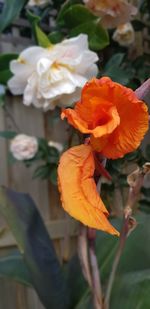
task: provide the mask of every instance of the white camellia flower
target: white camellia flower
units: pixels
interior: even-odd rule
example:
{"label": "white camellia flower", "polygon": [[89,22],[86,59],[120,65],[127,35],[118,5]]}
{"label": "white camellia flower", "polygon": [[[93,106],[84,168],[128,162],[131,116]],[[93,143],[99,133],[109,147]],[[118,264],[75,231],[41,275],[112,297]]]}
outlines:
{"label": "white camellia flower", "polygon": [[38,150],[38,142],[36,138],[34,137],[23,134],[19,134],[15,136],[11,141],[10,147],[10,151],[14,157],[15,158],[20,161],[25,160],[31,159],[34,157]]}
{"label": "white camellia flower", "polygon": [[28,2],[28,6],[41,6],[46,4],[51,1],[47,0],[31,0]]}
{"label": "white camellia flower", "polygon": [[88,40],[87,35],[81,34],[74,38],[64,40],[60,43],[51,46],[47,48],[44,48],[36,46],[27,48],[22,52],[17,60],[12,60],[10,66],[11,72],[15,75],[9,80],[8,85],[10,90],[13,94],[18,95],[23,94],[23,101],[26,106],[32,104],[37,107],[41,107],[45,110],[54,109],[56,105],[63,107],[70,106],[80,98],[81,89],[87,81],[89,79],[97,75],[98,70],[95,62],[99,59],[96,53],[88,49]]}
{"label": "white camellia flower", "polygon": [[133,27],[131,23],[127,23],[122,25],[121,25],[117,27],[117,28],[113,34],[113,40],[118,42],[119,44],[119,45],[127,47],[131,45],[131,43],[132,45],[135,39],[135,33]]}

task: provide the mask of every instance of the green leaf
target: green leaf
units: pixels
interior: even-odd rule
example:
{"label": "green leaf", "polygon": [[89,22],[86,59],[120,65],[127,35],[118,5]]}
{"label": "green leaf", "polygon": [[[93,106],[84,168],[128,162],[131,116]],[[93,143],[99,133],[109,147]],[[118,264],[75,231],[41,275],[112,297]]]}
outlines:
{"label": "green leaf", "polygon": [[0,131],[0,137],[8,139],[10,139],[14,138],[17,134],[16,132],[12,131]]}
{"label": "green leaf", "polygon": [[5,277],[16,281],[20,283],[25,285],[30,286],[32,285],[32,281],[30,277],[30,274],[27,267],[24,262],[21,254],[16,250],[10,254],[6,256],[1,257],[0,260],[0,277]]}
{"label": "green leaf", "polygon": [[[122,255],[120,261],[112,292],[110,307],[112,309],[132,309],[136,308],[145,309],[149,309],[150,279],[150,245],[149,247],[150,239],[150,214],[146,214],[141,212],[136,217],[138,224],[135,230],[129,235]],[[97,231],[96,250],[101,276],[102,283],[105,289],[107,283],[118,244],[118,238],[102,232]],[[90,291],[81,273],[81,268],[78,259],[76,258],[68,270],[69,284],[71,291],[71,301],[73,304],[75,309],[89,309],[93,308],[91,304]],[[115,225],[118,230],[120,230],[121,220],[117,219],[110,222]],[[128,294],[130,300],[128,302]]]}
{"label": "green leaf", "polygon": [[1,54],[0,57],[0,83],[4,85],[6,85],[8,80],[12,77],[13,74],[11,72],[9,68],[10,64],[10,62],[18,57],[18,55],[16,54]]}
{"label": "green leaf", "polygon": [[53,167],[53,168],[50,174],[50,179],[52,183],[52,184],[57,185],[57,166]]}
{"label": "green leaf", "polygon": [[68,309],[68,294],[66,288],[66,283],[63,277],[61,269],[51,239],[50,239],[44,224],[38,211],[33,201],[29,195],[16,192],[6,188],[0,188],[0,212],[5,218],[9,226],[13,233],[19,248],[30,274],[33,286],[37,292],[45,308],[50,309],[48,308],[55,309],[57,308],[62,309]]}
{"label": "green leaf", "polygon": [[80,3],[80,0],[69,0],[65,1],[62,5],[60,10],[59,11],[56,22],[60,24],[60,25],[63,24],[64,20],[64,15],[67,10],[72,6],[78,3]]}
{"label": "green leaf", "polygon": [[76,4],[69,7],[63,14],[63,18],[66,26],[70,29],[74,28],[80,25],[85,23],[90,22],[93,20],[97,20],[98,18],[94,15],[84,6],[80,4]]}
{"label": "green leaf", "polygon": [[46,48],[51,46],[51,43],[48,37],[42,30],[39,25],[40,21],[41,21],[41,17],[38,16],[34,14],[30,11],[28,9],[27,13],[27,17],[29,21],[31,24],[34,36],[37,44],[42,47]]}
{"label": "green leaf", "polygon": [[67,2],[66,5],[64,5],[62,10],[58,17],[58,23],[64,23],[65,27],[67,27],[70,32],[69,31],[69,36],[73,37],[78,35],[82,33],[84,33],[88,35],[89,43],[89,47],[94,50],[98,50],[102,49],[108,45],[109,43],[109,38],[107,30],[102,27],[100,23],[100,19],[94,15],[84,6],[80,4],[77,4],[71,5]]}
{"label": "green leaf", "polygon": [[131,272],[117,278],[114,287],[112,291],[111,302],[111,308],[113,309],[117,308],[118,309],[127,309],[125,308],[131,309],[136,308],[145,309],[149,309],[149,305],[150,285],[150,269],[146,269],[146,270]]}
{"label": "green leaf", "polygon": [[109,70],[110,67],[115,66],[120,66],[122,62],[125,55],[124,53],[117,53],[113,55],[108,61],[105,66],[105,70]]}
{"label": "green leaf", "polygon": [[90,21],[80,25],[71,30],[69,35],[72,37],[79,35],[80,33],[84,33],[88,35],[88,37],[89,45],[90,49],[97,51],[102,49],[109,45],[109,38],[107,30],[103,28],[100,24],[94,21]]}
{"label": "green leaf", "polygon": [[45,179],[49,177],[50,175],[50,166],[46,164],[47,165],[42,165],[37,167],[33,174],[33,179],[38,178]]}
{"label": "green leaf", "polygon": [[39,46],[46,48],[51,46],[52,45],[48,37],[41,29],[36,22],[34,25],[34,27],[36,39],[38,43]]}
{"label": "green leaf", "polygon": [[62,33],[58,31],[53,31],[55,32],[51,32],[48,36],[49,39],[52,44],[56,44],[62,41],[64,37]]}
{"label": "green leaf", "polygon": [[11,24],[16,17],[18,17],[20,12],[25,4],[26,4],[27,0],[5,0],[4,3],[3,9],[1,14],[0,15],[0,32],[2,32],[5,28]]}

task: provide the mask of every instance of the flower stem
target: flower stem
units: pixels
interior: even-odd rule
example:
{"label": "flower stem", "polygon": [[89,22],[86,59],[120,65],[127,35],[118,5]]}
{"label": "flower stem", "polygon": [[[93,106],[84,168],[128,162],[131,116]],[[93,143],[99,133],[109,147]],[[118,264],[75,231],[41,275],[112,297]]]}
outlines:
{"label": "flower stem", "polygon": [[126,207],[124,209],[124,217],[122,229],[120,235],[119,243],[115,258],[113,263],[112,268],[109,279],[104,301],[104,309],[109,309],[109,305],[112,288],[120,258],[122,254],[126,241],[127,238],[129,234],[136,226],[136,220],[131,216],[135,205],[138,199],[141,188],[142,187],[145,175],[149,173],[150,171],[150,167],[148,163],[145,163],[143,167],[138,169],[128,176],[127,180],[130,187],[129,190],[128,198]]}
{"label": "flower stem", "polygon": [[102,309],[102,291],[100,277],[99,271],[96,254],[95,251],[96,230],[91,228],[88,228],[87,234],[89,246],[89,259],[91,271],[92,283],[92,291],[94,304],[94,308],[97,309]]}

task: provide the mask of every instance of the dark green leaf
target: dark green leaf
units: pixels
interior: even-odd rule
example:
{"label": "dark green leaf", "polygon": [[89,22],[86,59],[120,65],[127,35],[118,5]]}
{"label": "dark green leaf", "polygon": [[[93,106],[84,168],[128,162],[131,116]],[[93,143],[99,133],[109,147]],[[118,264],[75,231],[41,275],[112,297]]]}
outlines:
{"label": "dark green leaf", "polygon": [[57,17],[57,21],[59,24],[63,24],[64,20],[64,15],[67,10],[72,6],[75,4],[80,3],[80,0],[79,1],[77,0],[68,0],[66,1],[62,4],[61,9],[60,9]]}
{"label": "dark green leaf", "polygon": [[131,161],[137,160],[141,154],[141,153],[140,149],[139,149],[135,151],[126,155],[125,158],[126,160]]}
{"label": "dark green leaf", "polygon": [[122,67],[121,68],[122,61],[124,57],[124,55],[123,53],[120,53],[113,55],[109,61],[107,63],[104,68],[103,73],[102,71],[102,76],[109,76],[112,80],[122,84],[125,85],[127,85],[133,77],[134,75],[134,71],[130,69],[129,71],[126,67],[126,69]]}
{"label": "dark green leaf", "polygon": [[53,167],[53,168],[50,174],[50,179],[52,183],[52,184],[57,185],[57,166]]}
{"label": "dark green leaf", "polygon": [[11,72],[9,68],[10,64],[10,60],[11,61],[17,58],[19,56],[16,54],[1,54],[0,57],[0,83],[4,85],[6,85],[8,80],[12,77],[13,74]]}
{"label": "dark green leaf", "polygon": [[65,24],[69,29],[74,28],[80,25],[85,23],[90,22],[93,20],[97,20],[98,18],[94,15],[84,6],[80,4],[76,4],[76,5],[71,6],[63,13],[63,17]]}
{"label": "dark green leaf", "polygon": [[32,12],[28,10],[27,9],[26,15],[28,19],[32,26],[33,23],[39,23],[41,21],[41,17],[37,15],[36,15]]}
{"label": "dark green leaf", "polygon": [[150,269],[146,269],[146,270],[137,271],[128,273],[117,278],[112,292],[111,303],[111,308],[113,309],[117,308],[118,309],[127,309],[125,308],[131,309],[136,308],[145,309],[149,309],[149,305],[150,283]]}
{"label": "dark green leaf", "polygon": [[[126,245],[120,260],[119,267],[117,271],[117,275],[111,297],[110,309],[132,309],[136,308],[145,309],[149,309],[148,302],[149,304],[150,272],[150,249],[149,245],[150,241],[150,214],[139,213],[136,217],[138,223],[137,227],[129,236],[127,240]],[[111,270],[112,264],[118,245],[118,240],[117,238],[99,231],[97,232],[96,247],[98,262],[100,268],[102,284],[106,287],[107,281]],[[90,302],[90,292],[82,276],[80,267],[77,258],[70,269],[70,283],[72,302],[74,299],[74,309],[85,309],[89,308],[93,309]],[[119,219],[111,221],[117,227],[119,231],[121,223]],[[83,291],[78,295],[77,291]],[[136,292],[134,296],[134,288]],[[130,300],[128,302],[128,294]]]}
{"label": "dark green leaf", "polygon": [[79,35],[80,33],[84,33],[88,35],[88,37],[89,45],[90,49],[97,51],[102,49],[109,45],[109,38],[107,30],[106,30],[98,23],[94,21],[89,21],[91,22],[87,22],[76,27],[70,31],[70,36],[74,36],[72,37]]}
{"label": "dark green leaf", "polygon": [[42,165],[38,167],[37,167],[33,174],[33,179],[38,178],[45,179],[49,177],[50,175],[50,166],[48,165]]}
{"label": "dark green leaf", "polygon": [[58,31],[53,31],[55,32],[51,32],[48,36],[49,39],[52,44],[54,44],[58,43],[62,41],[64,37],[62,33]]}
{"label": "dark green leaf", "polygon": [[16,17],[18,17],[21,10],[25,4],[26,4],[27,0],[5,0],[4,3],[3,9],[1,14],[0,15],[0,32],[2,32],[5,28],[11,24]]}
{"label": "dark green leaf", "polygon": [[16,192],[5,188],[0,188],[0,212],[5,218],[14,235],[21,253],[23,257],[31,276],[32,283],[46,309],[57,309],[55,308],[64,309],[68,309],[68,294],[66,291],[66,286],[56,254],[51,240],[50,239],[40,215],[33,201],[29,195]]}
{"label": "dark green leaf", "polygon": [[124,53],[117,53],[113,55],[106,64],[105,66],[105,70],[109,70],[109,68],[115,65],[116,66],[120,66],[122,62],[125,55]]}
{"label": "dark green leaf", "polygon": [[5,277],[16,281],[20,283],[25,285],[30,286],[32,285],[32,280],[31,280],[29,272],[27,266],[26,266],[22,256],[17,250],[6,256],[1,257],[0,260],[0,277]]}
{"label": "dark green leaf", "polygon": [[10,139],[14,138],[17,134],[16,132],[12,131],[0,131],[0,137],[7,138],[5,139]]}
{"label": "dark green leaf", "polygon": [[127,85],[132,78],[132,74],[121,68],[116,66],[114,66],[110,67],[107,71],[104,71],[103,76],[108,76],[114,81],[124,85]]}

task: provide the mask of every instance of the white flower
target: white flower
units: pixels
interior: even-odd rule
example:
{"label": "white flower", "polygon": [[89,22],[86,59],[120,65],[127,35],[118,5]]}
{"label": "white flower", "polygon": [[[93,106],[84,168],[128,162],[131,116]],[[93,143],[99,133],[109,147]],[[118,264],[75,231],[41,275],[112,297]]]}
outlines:
{"label": "white flower", "polygon": [[26,106],[32,104],[37,107],[41,107],[45,110],[52,109],[57,105],[63,107],[70,106],[80,98],[81,89],[88,80],[97,74],[97,67],[95,63],[98,59],[97,53],[89,50],[87,35],[81,34],[75,38],[67,39],[49,48],[36,47],[32,47],[25,49],[17,60],[13,60],[10,65],[10,69],[14,75],[9,81],[8,84],[9,88],[13,94],[24,94],[24,99],[23,101]]}
{"label": "white flower", "polygon": [[29,6],[39,6],[47,4],[49,1],[50,0],[30,0],[28,3]]}
{"label": "white flower", "polygon": [[34,157],[38,150],[38,142],[36,138],[34,137],[23,134],[19,134],[13,138],[10,145],[10,151],[17,160],[26,160],[31,159]]}
{"label": "white flower", "polygon": [[63,150],[63,145],[61,143],[50,140],[48,143],[49,146],[52,147],[56,148],[58,151],[59,152],[61,153]]}
{"label": "white flower", "polygon": [[113,40],[116,41],[122,46],[128,47],[129,46],[134,43],[135,37],[135,33],[131,23],[128,23],[121,25],[117,27],[117,28],[113,34]]}

